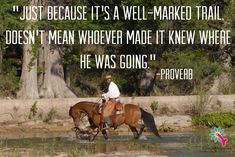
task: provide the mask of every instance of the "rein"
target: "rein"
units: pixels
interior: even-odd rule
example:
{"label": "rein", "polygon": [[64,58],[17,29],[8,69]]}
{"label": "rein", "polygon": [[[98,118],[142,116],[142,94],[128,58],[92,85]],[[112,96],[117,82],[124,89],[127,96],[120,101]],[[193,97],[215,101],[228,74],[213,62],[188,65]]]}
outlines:
{"label": "rein", "polygon": [[102,99],[103,98],[98,98],[96,102],[97,103],[99,103]]}

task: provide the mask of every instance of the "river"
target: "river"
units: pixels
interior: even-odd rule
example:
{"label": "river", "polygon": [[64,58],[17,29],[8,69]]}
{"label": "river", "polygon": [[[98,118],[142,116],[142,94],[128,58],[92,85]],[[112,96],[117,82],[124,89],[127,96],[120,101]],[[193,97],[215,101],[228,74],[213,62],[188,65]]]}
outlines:
{"label": "river", "polygon": [[[188,132],[181,132],[161,133],[162,138],[155,137],[146,133],[138,140],[134,140],[131,135],[123,135],[117,136],[117,134],[111,135],[109,141],[106,141],[100,136],[93,142],[75,140],[72,132],[65,132],[46,134],[36,134],[31,136],[23,136],[19,134],[17,138],[12,139],[4,135],[0,135],[0,156],[24,157],[37,156],[71,156],[71,157],[88,155],[86,156],[100,156],[104,155],[111,156],[142,156],[157,156],[180,157],[222,157],[235,157],[235,142],[234,129],[225,129],[225,135],[229,140],[228,144],[223,149],[220,145],[220,143],[213,143],[210,139],[209,132],[210,134],[211,129],[196,129],[196,131]],[[123,155],[118,155],[119,152]]]}

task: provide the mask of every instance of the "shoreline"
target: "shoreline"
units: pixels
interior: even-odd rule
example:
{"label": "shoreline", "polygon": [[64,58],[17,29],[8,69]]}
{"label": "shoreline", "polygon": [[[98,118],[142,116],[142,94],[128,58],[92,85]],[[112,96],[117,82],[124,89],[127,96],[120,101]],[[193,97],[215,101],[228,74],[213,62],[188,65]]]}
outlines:
{"label": "shoreline", "polygon": [[[32,120],[25,122],[20,122],[16,123],[12,122],[7,124],[8,123],[0,123],[1,124],[0,131],[0,137],[15,139],[22,137],[28,138],[39,137],[46,137],[67,136],[75,136],[74,131],[73,133],[72,129],[74,126],[72,119],[67,119],[61,120],[55,119],[48,123],[44,122],[41,120]],[[193,131],[194,129],[195,128],[191,125],[191,121],[189,116],[182,116],[177,115],[173,116],[163,116],[155,117],[155,122],[160,133],[170,133],[175,132],[179,133],[180,132],[184,132]],[[117,130],[110,129],[109,132],[110,135],[132,135],[131,131],[127,126],[123,124],[117,128]],[[152,134],[146,128],[143,134]]]}

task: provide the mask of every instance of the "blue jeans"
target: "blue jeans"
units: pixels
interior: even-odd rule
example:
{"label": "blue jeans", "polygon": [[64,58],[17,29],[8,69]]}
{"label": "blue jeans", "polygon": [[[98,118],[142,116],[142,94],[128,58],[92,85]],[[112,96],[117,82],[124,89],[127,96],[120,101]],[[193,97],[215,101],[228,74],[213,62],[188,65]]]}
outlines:
{"label": "blue jeans", "polygon": [[111,121],[110,123],[110,117],[107,117],[106,120],[106,124],[109,125],[110,125]]}

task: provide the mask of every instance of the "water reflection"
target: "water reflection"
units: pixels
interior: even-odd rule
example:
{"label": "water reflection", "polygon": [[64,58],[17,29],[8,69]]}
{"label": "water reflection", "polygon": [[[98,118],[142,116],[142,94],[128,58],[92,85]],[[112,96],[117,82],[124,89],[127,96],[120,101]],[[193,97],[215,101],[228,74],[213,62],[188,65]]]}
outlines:
{"label": "water reflection", "polygon": [[[230,136],[229,143],[226,148],[220,148],[220,146],[210,142],[209,135],[210,129],[201,129],[194,132],[174,133],[161,134],[162,138],[161,139],[153,136],[144,136],[139,140],[135,140],[130,136],[112,136],[110,141],[105,141],[102,137],[98,137],[95,142],[84,141],[80,141],[74,140],[73,135],[69,133],[65,133],[57,134],[56,138],[54,133],[52,138],[45,137],[31,138],[7,139],[2,137],[0,143],[1,151],[5,148],[11,148],[15,150],[19,148],[23,148],[31,150],[29,154],[35,156],[35,154],[54,154],[60,152],[64,152],[68,154],[76,154],[80,155],[84,154],[93,154],[100,153],[115,152],[136,151],[138,156],[138,151],[147,151],[156,154],[165,155],[173,157],[200,157],[205,156],[222,157],[231,157],[235,156],[235,142],[234,136]],[[228,130],[227,133],[229,134],[234,131]]]}

